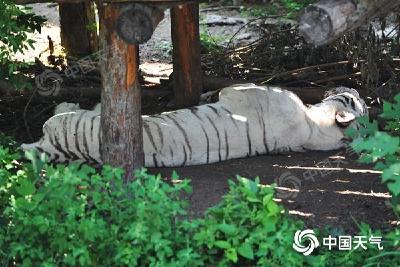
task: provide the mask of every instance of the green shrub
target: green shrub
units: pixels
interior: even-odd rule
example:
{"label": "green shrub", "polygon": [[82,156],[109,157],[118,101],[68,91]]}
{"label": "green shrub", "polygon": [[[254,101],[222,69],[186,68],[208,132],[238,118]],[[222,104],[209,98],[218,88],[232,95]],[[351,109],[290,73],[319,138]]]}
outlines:
{"label": "green shrub", "polygon": [[199,229],[194,236],[195,244],[200,247],[204,255],[209,266],[224,265],[231,263],[238,263],[240,267],[247,264],[251,265],[255,263],[260,266],[302,266],[303,258],[301,254],[291,253],[287,258],[288,252],[292,250],[293,237],[296,230],[302,229],[303,226],[301,222],[292,220],[273,199],[274,195],[274,191],[272,187],[260,186],[258,179],[252,181],[238,176],[238,183],[229,182],[229,192],[224,196],[222,200],[216,207],[209,209],[204,219],[201,219],[196,222]]}
{"label": "green shrub", "polygon": [[[386,124],[385,131],[379,131],[377,121],[370,122],[367,118],[361,118],[360,123],[364,126],[361,131],[360,136],[353,141],[352,146],[354,150],[360,154],[360,161],[363,163],[375,163],[375,169],[382,171],[382,182],[386,184],[390,192],[393,196],[393,202],[396,212],[400,213],[400,205],[399,201],[400,195],[400,116],[400,93],[394,99],[394,103],[384,102],[383,107],[383,112],[380,116],[384,119]],[[350,135],[355,136],[355,132],[349,132]]]}
{"label": "green shrub", "polygon": [[14,57],[16,53],[25,51],[29,47],[33,48],[34,41],[28,37],[28,33],[40,32],[41,27],[45,20],[41,17],[34,14],[26,7],[16,5],[12,0],[0,0],[0,79],[7,79],[14,83],[14,85],[19,86],[18,82],[21,81],[21,76],[17,75],[19,70],[29,65],[24,62],[16,62]]}
{"label": "green shrub", "polygon": [[[379,254],[376,249],[370,248],[366,251],[329,251],[323,247],[318,248],[311,256],[305,257],[292,249],[294,232],[303,229],[303,223],[290,217],[273,199],[274,187],[260,185],[257,178],[253,181],[238,176],[237,183],[229,182],[229,191],[217,206],[208,210],[204,218],[189,220],[186,213],[187,203],[179,197],[191,190],[188,180],[182,180],[174,173],[172,183],[166,183],[158,176],[148,174],[144,169],[136,172],[136,179],[128,184],[122,183],[122,170],[105,166],[99,171],[85,165],[72,164],[55,166],[47,163],[44,155],[37,156],[34,152],[26,153],[30,162],[24,162],[14,148],[14,143],[1,137],[2,144],[0,150],[0,266],[7,266],[356,266],[379,263],[385,266],[395,266],[400,256],[393,248],[399,245],[400,230],[393,231],[385,237],[385,251]],[[368,226],[361,225],[362,235],[371,235],[372,231]],[[317,232],[318,236],[327,236],[326,232]],[[374,232],[375,237],[381,232]]]}
{"label": "green shrub", "polygon": [[[190,190],[187,180],[171,186],[163,182],[159,176],[149,175],[143,170],[136,173],[137,179],[128,185],[123,184],[120,169],[104,167],[99,174],[91,167],[74,164],[53,166],[45,164],[37,159],[38,166],[33,163],[28,167],[34,171],[18,170],[16,176],[12,174],[8,180],[7,173],[2,173],[0,187],[2,194],[2,207],[5,198],[9,197],[9,202],[2,211],[1,219],[0,252],[3,266],[12,263],[23,266],[58,266],[62,265],[75,266],[136,266],[157,266],[176,265],[183,266],[189,263],[196,263],[197,255],[188,248],[188,235],[184,232],[181,223],[177,218],[186,214],[184,201],[177,199],[182,190]],[[1,147],[4,156],[2,161],[8,162],[5,170],[15,170],[14,162],[18,158]],[[32,159],[36,158],[34,155],[27,155]]]}

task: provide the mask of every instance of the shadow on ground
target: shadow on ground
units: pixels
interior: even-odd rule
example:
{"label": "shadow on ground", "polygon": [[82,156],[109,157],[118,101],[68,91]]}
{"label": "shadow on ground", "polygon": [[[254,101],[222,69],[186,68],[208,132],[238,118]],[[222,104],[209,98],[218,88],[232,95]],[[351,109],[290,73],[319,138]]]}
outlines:
{"label": "shadow on ground", "polygon": [[297,153],[287,155],[269,155],[229,161],[205,166],[194,166],[178,168],[151,168],[150,172],[159,173],[168,178],[175,169],[181,177],[192,179],[193,192],[188,198],[191,204],[190,211],[193,216],[200,216],[208,208],[218,203],[222,195],[228,191],[228,185],[227,180],[234,178],[237,174],[249,178],[260,177],[262,184],[270,184],[277,182],[280,186],[278,193],[279,199],[293,216],[303,219],[308,227],[315,227],[322,228],[329,225],[342,231],[347,234],[354,234],[358,232],[357,223],[365,222],[374,228],[385,230],[395,227],[396,218],[388,204],[390,197],[385,186],[381,184],[379,174],[369,166],[358,164],[351,155],[346,157],[345,151]]}

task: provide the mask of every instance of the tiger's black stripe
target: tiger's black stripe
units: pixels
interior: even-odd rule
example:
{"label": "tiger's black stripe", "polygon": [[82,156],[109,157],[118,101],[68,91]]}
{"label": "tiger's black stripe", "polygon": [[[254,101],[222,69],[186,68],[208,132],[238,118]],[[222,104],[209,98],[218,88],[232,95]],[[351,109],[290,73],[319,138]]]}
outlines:
{"label": "tiger's black stripe", "polygon": [[169,146],[170,154],[171,158],[171,162],[173,162],[174,155],[173,150],[171,146]]}
{"label": "tiger's black stripe", "polygon": [[[75,134],[74,138],[75,144],[77,150],[86,161],[90,161],[91,160],[87,157],[86,153],[83,153],[80,147],[79,140],[79,136],[78,134],[80,122],[81,122],[83,117],[88,111],[83,111],[78,118],[75,125]],[[85,130],[84,128],[83,135],[84,137],[85,135]]]}
{"label": "tiger's black stripe", "polygon": [[91,128],[90,130],[91,140],[92,145],[94,142],[94,137],[93,132],[94,126],[94,122],[96,118],[96,116],[92,116],[90,124]]}
{"label": "tiger's black stripe", "polygon": [[86,134],[86,124],[87,120],[84,120],[83,129],[84,129],[83,138],[83,143],[86,154],[90,160],[90,161],[94,163],[98,161],[94,159],[90,154],[91,154],[89,150],[88,142]]}
{"label": "tiger's black stripe", "polygon": [[206,156],[207,154],[206,162],[208,165],[209,161],[210,147],[209,141],[209,137],[203,125],[201,125],[201,127],[206,139]]}
{"label": "tiger's black stripe", "polygon": [[229,141],[228,134],[226,128],[224,129],[225,141],[226,146],[225,148],[226,150],[225,157],[226,161],[229,157]]}
{"label": "tiger's black stripe", "polygon": [[264,147],[266,151],[266,153],[269,153],[269,149],[267,140],[266,125],[264,119],[264,115],[263,117],[264,111],[262,106],[260,103],[258,104],[261,110],[262,116],[261,114],[261,118],[263,133],[263,139]]}
{"label": "tiger's black stripe", "polygon": [[250,134],[250,129],[248,119],[246,122],[246,133],[248,144],[248,148],[249,152],[248,152],[249,154],[247,155],[251,156],[252,154],[252,144]]}
{"label": "tiger's black stripe", "polygon": [[150,142],[152,145],[154,149],[154,150],[158,152],[157,146],[156,145],[154,141],[153,135],[151,133],[149,126],[146,121],[143,121],[143,126],[147,135],[148,135]]}
{"label": "tiger's black stripe", "polygon": [[192,156],[192,148],[190,143],[189,140],[186,130],[171,116],[169,115],[171,114],[167,114],[167,116],[177,127],[181,132],[182,133],[186,144],[189,150],[189,157],[191,160]]}
{"label": "tiger's black stripe", "polygon": [[344,107],[345,106],[346,107],[347,106],[345,102],[346,101],[341,100],[343,99],[337,98],[333,98],[333,101],[336,101],[342,103]]}
{"label": "tiger's black stripe", "polygon": [[207,165],[209,163],[210,149],[210,144],[209,137],[202,123],[204,123],[204,121],[197,113],[198,109],[199,108],[195,107],[188,108],[196,118],[201,121],[200,125],[206,139],[206,161]]}
{"label": "tiger's black stripe", "polygon": [[153,123],[156,127],[159,137],[159,138],[161,145],[160,143],[160,148],[161,150],[164,146],[164,137],[162,133],[161,126],[160,128],[159,124],[155,123]]}
{"label": "tiger's black stripe", "polygon": [[153,158],[154,166],[157,167],[158,167],[158,162],[156,157],[156,153],[153,153]]}
{"label": "tiger's black stripe", "polygon": [[[63,154],[64,158],[69,158],[69,155],[64,151],[59,143],[57,144],[52,140],[52,136],[50,132],[49,132],[47,127],[42,130],[44,130],[44,134],[48,136],[49,136],[49,141],[51,145],[52,145],[55,150],[62,154]],[[56,139],[56,136],[55,137]]]}
{"label": "tiger's black stripe", "polygon": [[218,110],[214,107],[210,105],[205,105],[212,110],[218,117],[219,115]]}
{"label": "tiger's black stripe", "polygon": [[184,160],[181,166],[183,167],[183,165],[184,167],[187,161],[187,154],[185,146],[183,144],[182,148],[183,147],[184,156]]}
{"label": "tiger's black stripe", "polygon": [[210,117],[206,114],[206,117],[214,129],[216,133],[218,141],[218,150],[219,160],[220,162],[222,158],[221,155],[221,140],[220,135],[218,129],[215,124]]}

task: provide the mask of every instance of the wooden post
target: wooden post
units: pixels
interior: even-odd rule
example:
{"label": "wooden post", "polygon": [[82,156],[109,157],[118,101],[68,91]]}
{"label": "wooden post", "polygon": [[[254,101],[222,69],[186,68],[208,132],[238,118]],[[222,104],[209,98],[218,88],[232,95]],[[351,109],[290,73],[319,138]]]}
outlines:
{"label": "wooden post", "polygon": [[102,105],[101,118],[102,135],[101,150],[102,159],[105,164],[122,167],[125,171],[125,180],[133,179],[133,170],[144,165],[143,140],[142,129],[141,106],[141,91],[138,79],[138,71],[137,54],[138,46],[126,44],[118,35],[116,31],[116,22],[122,9],[125,4],[106,4],[100,8],[100,42],[104,60],[101,64],[102,87],[101,100]]}
{"label": "wooden post", "polygon": [[199,4],[197,1],[194,3],[176,6],[171,9],[171,18],[172,26],[171,26],[173,46],[173,81],[176,107],[181,108],[196,105],[198,104],[200,95],[202,91],[202,75],[200,53],[199,22]]}
{"label": "wooden post", "polygon": [[59,3],[60,26],[61,30],[61,40],[62,46],[66,49],[68,56],[79,57],[91,54],[98,49],[98,44],[97,31],[89,28],[96,25],[95,11],[93,2],[88,1],[80,3]]}
{"label": "wooden post", "polygon": [[400,4],[400,1],[396,0],[322,0],[305,8],[299,18],[299,29],[306,41],[315,45],[322,45],[331,42],[341,36],[345,33],[358,27],[374,17],[390,12],[395,7]]}

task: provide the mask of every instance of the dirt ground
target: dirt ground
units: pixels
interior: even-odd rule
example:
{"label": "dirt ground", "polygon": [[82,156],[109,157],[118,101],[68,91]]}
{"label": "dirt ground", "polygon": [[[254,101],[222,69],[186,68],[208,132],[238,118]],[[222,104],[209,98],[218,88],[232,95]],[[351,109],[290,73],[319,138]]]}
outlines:
{"label": "dirt ground", "polygon": [[[297,153],[286,155],[269,155],[235,160],[209,165],[175,168],[182,178],[190,178],[192,182],[193,192],[188,198],[191,204],[190,209],[192,216],[200,216],[207,208],[216,204],[228,189],[227,180],[239,175],[249,178],[259,176],[263,184],[270,184],[276,182],[279,186],[278,201],[282,202],[293,216],[303,219],[308,227],[317,227],[322,228],[328,225],[337,229],[342,233],[351,234],[358,232],[357,223],[365,222],[375,228],[383,230],[400,226],[400,222],[396,222],[396,218],[387,203],[390,198],[385,186],[381,184],[379,174],[369,166],[357,164],[354,156],[347,155],[344,151]],[[142,72],[149,77],[168,77],[172,70],[171,66],[170,19],[168,12],[165,19],[157,29],[153,37],[148,44],[141,46]],[[49,21],[40,36],[34,36],[38,43],[35,50],[21,55],[21,59],[38,55],[47,48],[47,34],[57,43],[59,43],[59,29],[57,8],[53,5],[39,4],[34,6],[35,11],[48,17]],[[231,36],[244,25],[242,24],[232,26],[208,26],[207,30],[214,34]],[[161,173],[167,178],[174,170],[170,168],[156,169],[152,168],[152,172]],[[201,20],[206,20],[209,13],[201,12]],[[249,42],[255,37],[242,37]],[[13,130],[20,133],[23,125]],[[246,30],[240,34],[246,36]],[[2,125],[1,130],[9,126]]]}
{"label": "dirt ground", "polygon": [[315,227],[322,228],[329,226],[336,229],[342,233],[353,234],[358,232],[358,224],[365,222],[374,228],[383,230],[396,227],[396,218],[387,203],[390,198],[385,186],[381,185],[379,175],[369,167],[357,163],[353,155],[346,156],[346,150],[341,151],[297,153],[286,155],[268,155],[235,160],[204,166],[194,166],[179,168],[152,168],[150,172],[159,173],[167,177],[176,169],[181,178],[190,178],[193,188],[193,193],[187,198],[190,202],[190,211],[193,216],[199,216],[208,208],[218,203],[220,199],[228,190],[228,179],[234,180],[237,174],[249,178],[260,177],[261,184],[271,184],[275,182],[279,185],[278,194],[281,198],[276,200],[283,204],[293,216],[303,219],[308,227]]}

